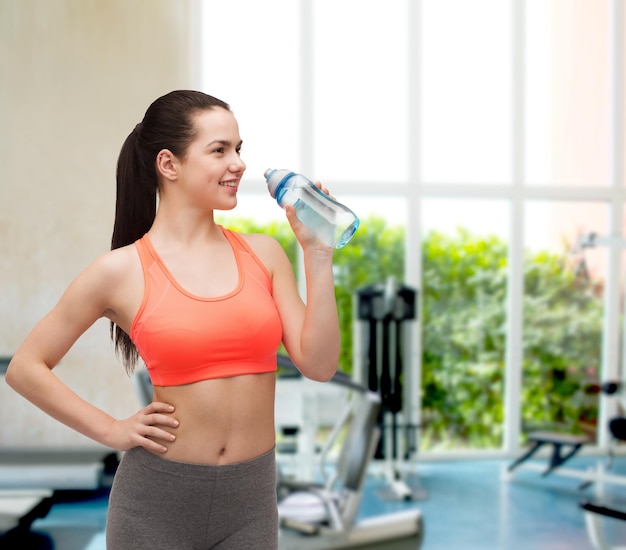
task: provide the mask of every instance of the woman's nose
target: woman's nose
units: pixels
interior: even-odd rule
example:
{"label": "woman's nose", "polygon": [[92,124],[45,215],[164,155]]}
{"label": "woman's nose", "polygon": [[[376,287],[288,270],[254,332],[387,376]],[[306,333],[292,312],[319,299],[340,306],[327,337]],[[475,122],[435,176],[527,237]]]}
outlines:
{"label": "woman's nose", "polygon": [[244,161],[240,157],[236,157],[231,164],[231,171],[236,172],[244,171],[246,169],[246,165]]}

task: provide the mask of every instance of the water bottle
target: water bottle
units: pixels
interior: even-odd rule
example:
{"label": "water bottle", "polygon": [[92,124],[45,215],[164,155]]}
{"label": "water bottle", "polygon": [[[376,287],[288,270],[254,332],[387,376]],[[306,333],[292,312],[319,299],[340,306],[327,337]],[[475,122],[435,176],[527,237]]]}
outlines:
{"label": "water bottle", "polygon": [[283,169],[267,169],[264,175],[267,182],[270,195],[277,200],[278,204],[282,207],[289,204],[294,206],[298,219],[310,229],[322,242],[331,247],[338,248],[345,246],[355,233],[361,221],[352,210],[336,201],[317,188],[312,182],[302,175]]}

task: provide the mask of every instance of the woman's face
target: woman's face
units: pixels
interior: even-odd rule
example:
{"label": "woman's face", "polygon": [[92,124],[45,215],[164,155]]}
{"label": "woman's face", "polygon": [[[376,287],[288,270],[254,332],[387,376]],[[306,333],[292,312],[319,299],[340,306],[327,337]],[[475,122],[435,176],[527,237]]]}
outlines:
{"label": "woman's face", "polygon": [[236,194],[246,166],[240,157],[241,141],[237,121],[231,112],[222,108],[213,108],[197,114],[194,118],[196,136],[187,149],[185,158],[179,162],[179,182],[191,193],[194,200],[211,209],[228,210],[234,208],[237,203]]}

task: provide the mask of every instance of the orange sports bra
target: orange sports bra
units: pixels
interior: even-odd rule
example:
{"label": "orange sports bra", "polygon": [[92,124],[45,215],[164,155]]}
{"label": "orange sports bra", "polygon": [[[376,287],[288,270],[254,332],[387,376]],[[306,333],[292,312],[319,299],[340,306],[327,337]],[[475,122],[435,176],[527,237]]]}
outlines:
{"label": "orange sports bra", "polygon": [[273,299],[270,274],[242,237],[221,227],[232,248],[237,262],[239,282],[235,289],[226,295],[208,298],[192,295],[179,285],[156,252],[147,234],[135,243],[144,273],[145,288],[142,303],[131,327],[130,336],[146,366],[153,384],[157,386],[169,386],[187,384],[202,380],[237,376],[247,374],[272,372],[277,369],[277,350],[282,337],[282,325]]}

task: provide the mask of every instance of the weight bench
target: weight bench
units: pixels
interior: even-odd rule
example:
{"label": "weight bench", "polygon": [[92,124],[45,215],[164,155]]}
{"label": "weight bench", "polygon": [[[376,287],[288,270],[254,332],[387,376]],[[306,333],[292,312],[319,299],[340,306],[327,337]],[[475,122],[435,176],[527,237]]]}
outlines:
{"label": "weight bench", "polygon": [[[539,449],[545,445],[552,445],[552,454],[547,469],[543,470],[542,477],[549,475],[555,469],[562,465],[579,451],[583,445],[589,442],[588,437],[552,432],[538,432],[529,433],[528,438],[533,444],[528,451],[518,458],[508,467],[508,472],[512,471],[534,455]],[[564,451],[563,447],[570,448],[565,452],[561,452]]]}

